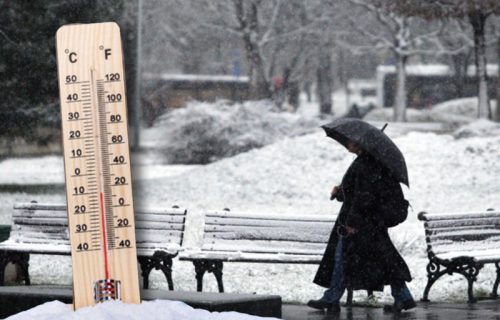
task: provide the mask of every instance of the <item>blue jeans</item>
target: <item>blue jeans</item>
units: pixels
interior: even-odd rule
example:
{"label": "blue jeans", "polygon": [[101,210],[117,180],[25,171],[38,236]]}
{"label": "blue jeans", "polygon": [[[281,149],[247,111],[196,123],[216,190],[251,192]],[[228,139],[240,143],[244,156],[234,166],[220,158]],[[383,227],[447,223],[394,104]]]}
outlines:
{"label": "blue jeans", "polygon": [[[342,256],[343,250],[343,238],[339,236],[335,252],[334,263],[334,267],[330,284],[330,288],[325,291],[322,298],[320,300],[330,303],[338,303],[343,295],[346,289],[344,281],[343,262]],[[414,300],[404,281],[402,284],[397,285],[391,284],[391,293],[394,298],[394,302],[401,302],[409,300]]]}

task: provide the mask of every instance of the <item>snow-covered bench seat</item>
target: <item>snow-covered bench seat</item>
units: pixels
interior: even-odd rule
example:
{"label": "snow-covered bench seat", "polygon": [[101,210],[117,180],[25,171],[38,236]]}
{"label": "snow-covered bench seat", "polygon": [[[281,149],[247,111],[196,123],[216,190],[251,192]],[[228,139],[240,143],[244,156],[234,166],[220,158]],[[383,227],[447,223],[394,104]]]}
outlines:
{"label": "snow-covered bench seat", "polygon": [[490,263],[496,266],[496,277],[491,295],[493,297],[497,297],[497,291],[500,280],[500,211],[486,211],[473,213],[432,213],[420,212],[418,217],[424,224],[429,262],[427,266],[428,280],[423,296],[422,301],[429,301],[428,296],[430,288],[442,275],[456,273],[464,276],[468,282],[468,296],[469,302],[474,302],[473,284],[484,265]]}
{"label": "snow-covered bench seat", "polygon": [[217,281],[219,291],[224,292],[222,276],[223,262],[232,262],[274,263],[293,264],[319,264],[323,254],[336,217],[327,215],[288,215],[240,213],[224,210],[204,213],[205,224],[203,238],[203,244],[200,250],[185,250],[179,255],[179,259],[193,262],[195,269],[198,291],[202,291],[203,277],[206,272],[213,273]]}
{"label": "snow-covered bench seat", "polygon": [[[12,216],[11,232],[8,240],[0,243],[0,285],[4,285],[4,274],[6,265],[10,262],[17,264],[20,269],[26,285],[30,285],[29,270],[29,260],[30,254],[56,255],[71,255],[66,205],[60,204],[44,204],[33,202],[29,203],[15,204]],[[186,210],[174,206],[173,208],[159,209],[138,209],[135,214],[136,234],[136,244],[138,259],[141,268],[144,288],[147,289],[149,285],[149,275],[152,269],[161,270],[167,279],[169,289],[173,291],[173,283],[171,274],[172,266],[172,258],[176,256],[180,250],[182,244],[185,225]]]}

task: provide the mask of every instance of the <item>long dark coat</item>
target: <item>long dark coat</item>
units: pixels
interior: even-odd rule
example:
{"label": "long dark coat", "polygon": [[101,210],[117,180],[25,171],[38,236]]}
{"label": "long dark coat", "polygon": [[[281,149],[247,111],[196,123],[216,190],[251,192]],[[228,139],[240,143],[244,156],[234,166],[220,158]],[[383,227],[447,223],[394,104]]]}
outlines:
{"label": "long dark coat", "polygon": [[331,234],[321,263],[313,282],[327,288],[329,287],[334,266],[335,251],[338,239],[338,230],[342,225],[357,229],[357,233],[344,238],[343,251],[344,273],[346,287],[356,290],[363,289],[375,291],[382,291],[384,285],[393,284],[400,284],[411,281],[411,276],[407,265],[394,246],[389,236],[387,229],[377,213],[380,201],[390,201],[395,188],[401,188],[400,184],[372,157],[366,153],[357,157],[347,171],[342,181],[342,187],[338,198],[343,204]]}

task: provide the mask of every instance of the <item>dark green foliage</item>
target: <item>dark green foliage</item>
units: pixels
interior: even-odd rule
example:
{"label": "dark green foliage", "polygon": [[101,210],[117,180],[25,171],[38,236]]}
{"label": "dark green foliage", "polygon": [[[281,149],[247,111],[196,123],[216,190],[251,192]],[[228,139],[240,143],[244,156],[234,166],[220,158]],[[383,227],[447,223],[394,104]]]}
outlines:
{"label": "dark green foliage", "polygon": [[123,0],[74,0],[66,1],[44,0],[35,1],[23,0],[12,1],[0,0],[0,136],[22,136],[26,138],[33,138],[38,128],[59,126],[60,122],[55,43],[55,33],[60,26],[70,23],[89,23],[107,21],[119,21],[122,15]]}

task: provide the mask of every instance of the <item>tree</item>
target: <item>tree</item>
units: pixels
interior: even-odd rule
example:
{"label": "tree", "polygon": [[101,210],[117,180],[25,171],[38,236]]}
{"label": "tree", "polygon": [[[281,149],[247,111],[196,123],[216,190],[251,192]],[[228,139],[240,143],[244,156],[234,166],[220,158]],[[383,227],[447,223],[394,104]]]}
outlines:
{"label": "tree", "polygon": [[43,138],[36,134],[38,128],[59,125],[59,99],[57,83],[55,44],[55,35],[58,28],[62,25],[70,23],[84,23],[114,20],[118,20],[123,1],[116,0],[98,1],[82,0],[54,1],[0,1],[0,102],[0,120],[2,124],[0,128],[0,136],[21,136],[32,139],[37,139],[39,143],[44,143]]}
{"label": "tree", "polygon": [[272,97],[272,77],[278,74],[285,74],[285,69],[293,78],[302,65],[309,51],[305,44],[310,41],[307,37],[317,26],[317,17],[311,14],[316,5],[309,6],[313,1],[306,6],[302,0],[292,0],[288,1],[280,0],[265,1],[259,0],[227,0],[215,1],[206,0],[194,2],[203,7],[204,15],[200,18],[202,27],[219,33],[224,37],[229,34],[238,36],[241,42],[246,57],[247,73],[249,77],[249,99],[266,99]]}
{"label": "tree", "polygon": [[492,28],[494,36],[494,41],[496,45],[497,67],[497,71],[496,94],[496,112],[492,116],[495,121],[500,122],[500,16],[495,16],[494,19],[491,19],[492,24]]}
{"label": "tree", "polygon": [[[406,87],[406,73],[405,69],[409,58],[413,55],[431,53],[435,50],[434,46],[435,40],[441,31],[442,25],[429,25],[424,24],[422,19],[405,16],[395,11],[382,0],[348,0],[363,9],[368,16],[361,18],[358,14],[356,21],[351,20],[351,25],[353,30],[362,35],[369,44],[368,46],[353,45],[352,43],[343,41],[342,44],[352,50],[372,50],[376,49],[389,50],[393,55],[395,59],[397,81],[396,88],[394,111],[393,117],[394,121],[406,121],[407,96]],[[365,25],[370,24],[371,28]],[[358,23],[363,20],[362,24]]]}
{"label": "tree", "polygon": [[408,0],[387,0],[387,3],[395,10],[407,16],[419,16],[428,19],[464,18],[465,17],[471,26],[473,31],[475,60],[476,70],[478,81],[478,118],[491,118],[491,111],[489,101],[487,88],[486,53],[486,42],[485,27],[487,19],[492,15],[500,13],[500,2],[496,0],[438,0],[430,1]]}

